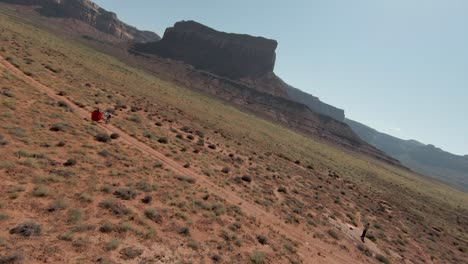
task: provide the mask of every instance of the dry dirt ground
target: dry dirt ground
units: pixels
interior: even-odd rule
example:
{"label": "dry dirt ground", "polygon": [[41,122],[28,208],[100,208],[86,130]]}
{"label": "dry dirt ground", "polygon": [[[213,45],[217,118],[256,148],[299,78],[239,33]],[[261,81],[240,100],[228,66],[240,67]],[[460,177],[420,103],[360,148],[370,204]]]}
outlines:
{"label": "dry dirt ground", "polygon": [[[18,260],[28,263],[349,263],[464,263],[467,258],[468,199],[466,195],[441,184],[428,181],[412,173],[298,134],[178,86],[78,44],[59,38],[17,17],[0,13],[0,190],[0,263],[13,263]],[[89,121],[90,112],[97,107],[114,112],[111,124],[98,124]],[[359,239],[362,225],[368,222],[372,224],[365,245]]]}
{"label": "dry dirt ground", "polygon": [[[177,162],[167,157],[163,154],[134,138],[111,124],[102,124],[97,124],[101,129],[109,134],[115,133],[121,135],[116,142],[125,144],[129,147],[137,149],[144,155],[162,163],[166,167],[178,174],[190,176],[197,180],[197,184],[202,188],[210,190],[210,193],[224,198],[229,204],[238,205],[241,210],[249,217],[253,217],[259,219],[263,219],[258,224],[260,228],[263,226],[291,239],[295,240],[298,244],[297,249],[297,253],[301,259],[306,263],[361,263],[358,259],[354,260],[347,254],[340,254],[340,252],[335,252],[332,246],[326,244],[321,241],[314,238],[311,233],[306,233],[301,226],[295,226],[285,225],[283,221],[275,215],[264,210],[258,206],[243,199],[235,193],[223,188],[221,188],[211,182],[204,175],[200,175],[193,171],[182,166]],[[85,122],[89,122],[90,113],[74,104],[72,100],[68,99],[56,94],[53,90],[35,80],[22,72],[9,63],[2,57],[0,57],[1,66],[20,79],[25,81],[51,99],[58,101],[66,102],[72,111]],[[380,253],[375,244],[369,241],[367,245],[372,249]],[[359,235],[350,235],[350,239],[357,243]]]}

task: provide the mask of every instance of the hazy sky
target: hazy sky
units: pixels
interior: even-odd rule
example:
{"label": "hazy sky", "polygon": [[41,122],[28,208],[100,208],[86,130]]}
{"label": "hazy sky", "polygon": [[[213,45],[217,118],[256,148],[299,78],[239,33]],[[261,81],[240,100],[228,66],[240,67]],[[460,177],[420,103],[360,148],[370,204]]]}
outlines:
{"label": "hazy sky", "polygon": [[248,0],[173,0],[169,1],[155,0],[94,0],[103,8],[116,12],[122,20],[141,29],[153,30],[162,36],[166,28],[181,20],[195,20],[221,31],[250,34],[274,39],[279,42],[275,72],[287,83],[319,97],[322,101],[344,109],[347,117],[368,125],[380,131],[405,139],[415,139],[427,144],[432,144],[457,154],[468,154],[468,0],[290,0],[286,1]]}

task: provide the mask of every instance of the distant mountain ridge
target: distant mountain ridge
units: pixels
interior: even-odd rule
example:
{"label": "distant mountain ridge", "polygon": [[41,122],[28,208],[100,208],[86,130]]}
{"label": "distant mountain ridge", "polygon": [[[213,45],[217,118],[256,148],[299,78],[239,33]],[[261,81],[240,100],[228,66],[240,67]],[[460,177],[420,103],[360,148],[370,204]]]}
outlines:
{"label": "distant mountain ridge", "polygon": [[[156,33],[148,31],[142,31],[119,20],[116,14],[103,9],[93,2],[88,0],[0,0],[0,2],[36,7],[38,12],[45,17],[71,19],[83,22],[85,24],[97,30],[113,37],[115,41],[128,42],[137,42],[135,43],[155,41],[159,40],[160,38]],[[79,30],[79,28],[75,28],[75,30]]]}
{"label": "distant mountain ridge", "polygon": [[404,165],[419,173],[429,176],[450,184],[463,190],[468,192],[468,155],[462,156],[455,155],[437,148],[433,145],[426,145],[414,140],[403,140],[380,132],[367,126],[352,120],[346,118],[345,122],[365,141],[383,151],[394,158],[399,160]]}

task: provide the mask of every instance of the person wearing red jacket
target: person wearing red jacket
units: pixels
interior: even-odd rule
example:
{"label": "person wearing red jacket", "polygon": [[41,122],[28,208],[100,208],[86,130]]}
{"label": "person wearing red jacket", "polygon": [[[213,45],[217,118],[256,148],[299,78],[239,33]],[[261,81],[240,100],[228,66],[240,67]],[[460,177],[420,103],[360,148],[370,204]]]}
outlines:
{"label": "person wearing red jacket", "polygon": [[98,107],[96,110],[92,112],[91,117],[91,118],[93,121],[100,122],[103,118],[103,114]]}

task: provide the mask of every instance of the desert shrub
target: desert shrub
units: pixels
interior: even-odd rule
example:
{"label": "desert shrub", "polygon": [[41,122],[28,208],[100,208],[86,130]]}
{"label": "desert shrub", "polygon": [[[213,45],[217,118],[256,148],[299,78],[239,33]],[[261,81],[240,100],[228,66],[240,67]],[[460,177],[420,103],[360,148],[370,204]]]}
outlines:
{"label": "desert shrub", "polygon": [[382,263],[386,264],[390,264],[391,263],[385,256],[381,255],[377,255],[376,258],[376,259]]}
{"label": "desert shrub", "polygon": [[52,212],[60,210],[67,208],[69,204],[67,200],[59,199],[58,199],[53,202],[52,203],[48,210],[50,212]]}
{"label": "desert shrub", "polygon": [[132,247],[126,247],[120,251],[121,257],[125,260],[134,259],[139,256],[143,254],[143,250]]}
{"label": "desert shrub", "polygon": [[4,137],[3,135],[0,135],[0,146],[4,146],[8,144],[8,142]]}
{"label": "desert shrub", "polygon": [[154,138],[156,136],[151,132],[147,131],[146,130],[143,134],[144,137],[150,139]]}
{"label": "desert shrub", "polygon": [[284,247],[288,252],[292,253],[296,253],[297,251],[295,247],[290,243],[286,243],[284,246]]}
{"label": "desert shrub", "polygon": [[91,203],[93,200],[93,198],[91,194],[87,193],[81,193],[79,197],[80,200],[87,203]]}
{"label": "desert shrub", "polygon": [[159,161],[155,162],[156,163],[152,166],[155,168],[163,168],[163,163]]}
{"label": "desert shrub", "polygon": [[249,175],[245,175],[241,177],[242,180],[246,182],[250,182],[249,183],[252,181],[252,177]]}
{"label": "desert shrub", "polygon": [[169,141],[167,137],[162,137],[158,139],[158,142],[162,144],[168,144]]}
{"label": "desert shrub", "polygon": [[225,174],[229,173],[231,169],[229,167],[226,167],[222,168],[221,172],[225,173]]}
{"label": "desert shrub", "polygon": [[67,221],[68,223],[72,223],[74,224],[79,222],[82,218],[82,211],[79,209],[72,209],[68,211],[68,217]]}
{"label": "desert shrub", "polygon": [[15,96],[15,95],[12,91],[7,88],[3,88],[0,93],[1,94],[7,97],[14,98]]}
{"label": "desert shrub", "polygon": [[136,123],[141,123],[141,119],[137,116],[131,116],[129,120]]}
{"label": "desert shrub", "polygon": [[331,230],[328,230],[327,232],[329,235],[330,236],[335,239],[338,240],[339,238],[338,234],[333,230],[329,229]]}
{"label": "desert shrub", "polygon": [[105,222],[100,226],[99,231],[103,233],[110,233],[114,231],[115,229],[114,225],[110,222]]}
{"label": "desert shrub", "polygon": [[193,129],[187,126],[184,126],[181,130],[184,132],[189,133],[193,133]]}
{"label": "desert shrub", "polygon": [[42,185],[37,186],[35,189],[34,189],[32,194],[34,195],[32,196],[39,197],[44,197],[48,196],[49,192],[49,190],[46,186]]}
{"label": "desert shrub", "polygon": [[42,231],[41,225],[34,222],[25,222],[15,227],[8,232],[11,234],[17,234],[26,237],[36,236],[40,236],[41,234],[41,229]]}
{"label": "desert shrub", "polygon": [[74,236],[74,233],[72,232],[67,232],[58,236],[58,239],[65,241],[72,241]]}
{"label": "desert shrub", "polygon": [[219,255],[216,254],[212,256],[211,259],[215,262],[220,262],[222,259],[223,258]]}
{"label": "desert shrub", "polygon": [[188,247],[189,247],[194,250],[198,250],[199,246],[199,243],[194,240],[191,239],[188,243]]}
{"label": "desert shrub", "polygon": [[23,73],[28,76],[31,77],[35,76],[34,75],[32,72],[28,71],[24,71]]}
{"label": "desert shrub", "polygon": [[77,163],[78,162],[74,159],[68,159],[63,165],[67,167],[76,165]]}
{"label": "desert shrub", "polygon": [[370,256],[368,257],[372,256],[372,252],[364,245],[359,243],[357,246],[357,248],[367,256]]}
{"label": "desert shrub", "polygon": [[197,142],[197,145],[200,146],[204,146],[205,142],[204,139],[200,138],[199,139]]}
{"label": "desert shrub", "polygon": [[112,191],[112,187],[108,185],[105,185],[101,187],[100,190],[101,191],[105,193],[111,193]]}
{"label": "desert shrub", "polygon": [[76,233],[77,232],[81,232],[94,231],[96,227],[95,225],[89,224],[78,224],[71,228],[71,231]]}
{"label": "desert shrub", "polygon": [[192,140],[194,140],[194,136],[193,135],[189,135],[188,134],[187,139]]}
{"label": "desert shrub", "polygon": [[146,204],[150,204],[152,201],[152,196],[148,195],[146,195],[142,200],[142,202]]}
{"label": "desert shrub", "polygon": [[116,133],[112,133],[110,136],[111,139],[117,139],[121,136],[120,135]]}
{"label": "desert shrub", "polygon": [[258,251],[254,251],[251,256],[250,261],[251,259],[252,264],[262,264],[264,263],[264,259],[265,255],[263,252]]}
{"label": "desert shrub", "polygon": [[179,133],[179,134],[176,135],[176,138],[181,139],[183,139],[183,135]]}
{"label": "desert shrub", "polygon": [[209,143],[208,148],[215,150],[216,149],[216,145],[214,144],[210,144]]}
{"label": "desert shrub", "polygon": [[155,125],[161,127],[162,125],[162,123],[160,122],[156,122]]}
{"label": "desert shrub", "polygon": [[146,212],[144,213],[147,218],[157,223],[162,223],[162,216],[157,210],[153,208],[150,208],[144,211]]}
{"label": "desert shrub", "polygon": [[54,132],[65,132],[67,130],[68,126],[67,124],[63,123],[56,123],[51,125],[50,130]]}
{"label": "desert shrub", "polygon": [[70,108],[69,104],[67,102],[63,101],[60,101],[56,104],[60,107],[65,108],[67,109]]}
{"label": "desert shrub", "polygon": [[139,190],[145,192],[150,192],[154,190],[155,190],[155,186],[149,184],[149,183],[142,181],[143,182],[139,182],[134,186]]}
{"label": "desert shrub", "polygon": [[375,243],[377,239],[374,234],[370,233],[369,232],[366,236],[366,238],[367,238],[373,242]]}
{"label": "desert shrub", "polygon": [[201,138],[204,138],[205,135],[204,134],[202,131],[196,131],[195,134]]}
{"label": "desert shrub", "polygon": [[179,176],[176,178],[180,181],[185,182],[192,184],[196,182],[196,179],[186,176]]}
{"label": "desert shrub", "polygon": [[105,249],[108,251],[116,250],[119,247],[120,243],[118,240],[114,239],[111,240],[106,244]]}
{"label": "desert shrub", "polygon": [[281,186],[276,190],[279,192],[283,193],[287,193],[287,191],[286,187],[282,186]]}
{"label": "desert shrub", "polygon": [[9,218],[9,216],[3,213],[0,213],[0,221],[1,221],[5,220]]}
{"label": "desert shrub", "polygon": [[111,137],[108,134],[104,133],[99,133],[95,136],[95,140],[99,142],[106,143],[111,141]]}
{"label": "desert shrub", "polygon": [[59,141],[56,145],[58,147],[62,147],[66,145],[67,144],[63,141]]}
{"label": "desert shrub", "polygon": [[261,235],[257,235],[257,240],[260,244],[264,245],[268,244],[268,238],[265,236]]}
{"label": "desert shrub", "polygon": [[185,226],[186,227],[183,227],[179,228],[178,233],[185,236],[189,236],[190,234],[190,230],[189,228]]}
{"label": "desert shrub", "polygon": [[23,254],[19,253],[14,253],[10,255],[2,256],[0,258],[0,264],[10,264],[19,263],[23,263],[24,258]]}
{"label": "desert shrub", "polygon": [[98,205],[102,208],[110,210],[113,214],[120,216],[123,215],[127,215],[131,213],[131,210],[129,209],[125,206],[117,202],[109,200],[106,200],[102,202]]}
{"label": "desert shrub", "polygon": [[137,192],[132,189],[126,188],[121,188],[123,189],[116,190],[114,193],[114,195],[121,199],[126,200],[130,200],[134,199],[137,195]]}
{"label": "desert shrub", "polygon": [[51,173],[52,174],[62,177],[67,178],[69,178],[74,175],[74,173],[70,171],[65,170],[61,170],[57,169],[58,170],[52,170]]}

